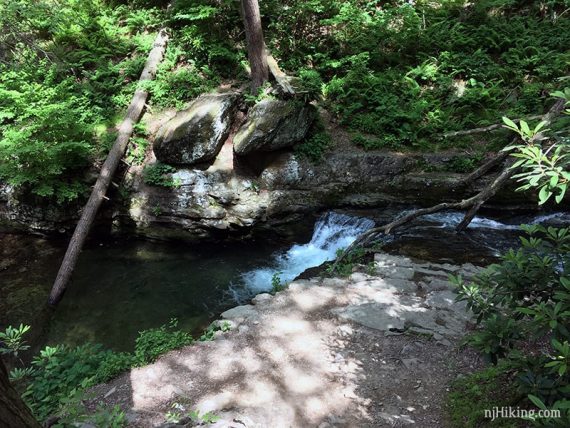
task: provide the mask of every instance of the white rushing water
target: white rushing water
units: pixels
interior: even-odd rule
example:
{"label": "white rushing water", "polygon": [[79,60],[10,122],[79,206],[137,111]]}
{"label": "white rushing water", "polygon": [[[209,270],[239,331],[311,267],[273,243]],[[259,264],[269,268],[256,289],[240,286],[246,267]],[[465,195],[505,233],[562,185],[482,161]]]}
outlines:
{"label": "white rushing water", "polygon": [[[259,268],[243,273],[239,281],[230,287],[230,291],[234,300],[241,303],[259,293],[270,291],[272,287],[272,278],[277,273],[282,283],[288,283],[305,270],[334,259],[337,251],[350,245],[360,234],[373,227],[375,223],[370,219],[329,212],[321,217],[315,225],[312,238],[309,243],[293,245],[287,252],[274,254],[267,266]],[[451,229],[458,225],[464,216],[464,212],[450,211],[423,216],[419,221],[427,221],[428,225],[420,228],[440,228]],[[520,229],[518,221],[514,219],[514,224],[505,223],[485,217],[476,216],[469,225],[469,229],[516,230]],[[557,224],[570,222],[570,214],[566,212],[558,212],[525,219],[522,223],[531,224]]]}
{"label": "white rushing water", "polygon": [[332,260],[336,257],[337,250],[345,248],[353,242],[360,234],[373,227],[375,223],[370,219],[329,212],[321,217],[315,225],[312,237],[309,243],[293,245],[287,252],[273,255],[272,260],[269,266],[256,269],[242,274],[241,285],[230,287],[235,300],[241,301],[261,292],[272,290],[272,278],[277,272],[282,283],[286,283],[291,281],[302,272],[311,267],[318,266],[324,262]]}
{"label": "white rushing water", "polygon": [[[451,211],[447,212],[442,212],[423,216],[422,219],[430,222],[437,223],[437,227],[442,228],[455,228],[463,219],[465,213],[456,211]],[[520,230],[520,224],[510,224],[479,216],[475,216],[467,228],[476,229],[514,230]],[[547,214],[534,217],[523,222],[525,224],[533,224],[566,223],[570,223],[570,213],[564,212],[554,212],[556,213]]]}
{"label": "white rushing water", "polygon": [[[463,219],[466,213],[460,212],[452,211],[450,212],[444,212],[426,215],[421,218],[424,220],[437,223],[439,228],[455,228]],[[467,228],[477,229],[475,228],[484,229],[513,230],[519,229],[519,225],[514,225],[502,223],[485,217],[475,216]]]}

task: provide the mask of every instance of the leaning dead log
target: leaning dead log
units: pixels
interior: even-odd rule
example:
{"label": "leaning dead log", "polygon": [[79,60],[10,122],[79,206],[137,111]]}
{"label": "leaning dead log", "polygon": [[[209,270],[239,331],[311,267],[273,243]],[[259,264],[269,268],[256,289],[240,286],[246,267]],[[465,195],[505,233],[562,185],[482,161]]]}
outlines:
{"label": "leaning dead log", "polygon": [[[478,179],[494,168],[498,166],[504,162],[508,157],[509,153],[505,151],[501,152],[469,174],[469,175],[459,182],[459,186],[466,186],[471,184]],[[515,138],[510,145],[516,144],[519,138]]]}
{"label": "leaning dead log", "polygon": [[291,96],[295,95],[295,90],[290,82],[290,77],[288,76],[280,69],[278,64],[274,57],[267,51],[267,61],[270,73],[280,87],[284,94]]}
{"label": "leaning dead log", "polygon": [[[102,167],[89,199],[83,210],[79,221],[76,227],[53,286],[48,301],[49,305],[56,305],[61,298],[69,281],[88,233],[106,193],[115,172],[124,154],[132,135],[134,126],[139,120],[142,115],[149,92],[140,86],[136,91],[127,110],[125,117],[118,129],[118,135]],[[145,65],[138,82],[150,81],[155,77],[158,66],[162,60],[166,47],[168,36],[165,30],[161,29],[156,37],[153,47],[149,54]]]}
{"label": "leaning dead log", "polygon": [[[356,248],[361,247],[365,247],[378,238],[383,235],[390,234],[394,229],[404,225],[419,217],[430,214],[446,210],[462,210],[469,209],[461,222],[456,227],[456,231],[461,231],[466,229],[482,205],[497,193],[509,180],[515,173],[517,169],[513,168],[514,160],[509,160],[493,181],[477,194],[467,199],[458,202],[442,203],[431,207],[419,209],[411,212],[385,225],[373,228],[360,235],[352,244],[348,246],[341,256],[337,258],[333,265],[333,270],[335,270],[339,263]],[[565,109],[566,100],[560,98],[542,118],[544,123],[543,130]],[[505,159],[509,156],[507,152],[503,152],[495,158],[475,171],[471,174],[474,178],[478,178],[493,167],[497,165],[497,160]],[[534,140],[541,140],[543,131],[534,136]]]}
{"label": "leaning dead log", "polygon": [[[444,138],[449,138],[458,136],[471,135],[480,133],[484,133],[493,131],[504,127],[502,123],[500,124],[494,124],[489,126],[477,128],[467,130],[455,131],[442,134]],[[540,119],[544,116],[540,115],[534,115],[536,116],[531,116],[521,119],[514,119],[513,122],[518,123],[522,120],[526,121]]]}

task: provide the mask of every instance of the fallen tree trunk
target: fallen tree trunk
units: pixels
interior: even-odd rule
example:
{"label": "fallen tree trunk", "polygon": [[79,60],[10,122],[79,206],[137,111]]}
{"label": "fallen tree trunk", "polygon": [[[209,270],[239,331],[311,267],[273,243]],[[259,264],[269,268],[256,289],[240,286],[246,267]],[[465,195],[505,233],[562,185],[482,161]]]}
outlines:
{"label": "fallen tree trunk", "polygon": [[[475,181],[480,178],[488,172],[499,165],[507,159],[510,153],[506,152],[501,152],[490,160],[482,165],[471,173],[460,182],[460,186],[466,186],[471,184]],[[515,144],[517,141],[516,137],[511,144]]]}
{"label": "fallen tree trunk", "polygon": [[[479,209],[485,202],[496,194],[515,173],[516,169],[512,167],[514,160],[510,160],[492,182],[477,194],[469,198],[462,201],[438,204],[428,208],[424,208],[413,211],[385,225],[371,229],[361,235],[350,245],[346,249],[341,256],[337,258],[333,265],[333,270],[335,270],[338,264],[353,250],[358,247],[364,247],[380,236],[389,234],[394,229],[422,216],[445,210],[460,210],[469,209],[461,222],[456,227],[456,231],[461,231],[465,230],[472,220]],[[495,158],[485,164],[473,172],[468,178],[476,179],[482,176],[486,172],[508,157],[508,152],[502,152]],[[542,118],[542,122],[545,122],[544,129],[564,110],[566,101],[560,98]],[[542,136],[541,132],[534,137],[534,140],[539,140]]]}
{"label": "fallen tree trunk", "polygon": [[277,83],[281,88],[284,94],[291,96],[295,95],[295,90],[290,83],[289,78],[279,67],[278,63],[271,54],[267,51],[267,61],[270,73],[274,78]]}
{"label": "fallen tree trunk", "polygon": [[[142,115],[148,95],[148,91],[139,87],[135,93],[128,108],[124,119],[118,129],[118,135],[102,167],[89,199],[84,208],[69,245],[51,291],[48,302],[51,305],[56,305],[61,298],[72,273],[88,233],[106,193],[113,176],[125,152],[133,132],[133,128]],[[168,36],[165,30],[161,28],[156,38],[138,82],[150,81],[154,79],[159,64],[162,60],[165,50]]]}
{"label": "fallen tree trunk", "polygon": [[[489,126],[459,131],[455,131],[442,134],[444,138],[449,138],[457,136],[471,135],[479,133],[491,132],[491,131],[503,128],[505,126],[501,123],[502,124],[494,124]],[[540,119],[544,116],[540,115],[536,115],[534,116],[530,116],[526,118],[513,120],[513,122],[518,123],[522,120],[526,121]]]}

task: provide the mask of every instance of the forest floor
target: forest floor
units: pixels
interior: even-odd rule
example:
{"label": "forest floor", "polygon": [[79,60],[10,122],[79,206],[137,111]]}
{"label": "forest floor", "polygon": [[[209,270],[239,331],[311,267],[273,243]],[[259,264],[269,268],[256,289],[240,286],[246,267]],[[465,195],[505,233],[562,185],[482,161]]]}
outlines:
{"label": "forest floor", "polygon": [[[463,304],[456,302],[447,277],[449,273],[473,276],[479,269],[469,264],[458,266],[413,261],[407,258],[376,253],[374,265],[358,267],[348,278],[314,278],[294,281],[287,289],[274,295],[262,294],[253,299],[252,305],[239,306],[221,314],[232,330],[218,333],[214,341],[200,343],[168,353],[153,364],[132,370],[108,383],[95,387],[92,404],[119,405],[126,411],[130,426],[194,426],[198,424],[183,416],[194,411],[216,415],[219,419],[210,426],[223,427],[369,427],[398,426],[439,427],[448,426],[445,405],[450,383],[458,377],[480,368],[483,362],[474,353],[459,346],[471,322]],[[179,422],[167,422],[167,412],[178,416]]]}

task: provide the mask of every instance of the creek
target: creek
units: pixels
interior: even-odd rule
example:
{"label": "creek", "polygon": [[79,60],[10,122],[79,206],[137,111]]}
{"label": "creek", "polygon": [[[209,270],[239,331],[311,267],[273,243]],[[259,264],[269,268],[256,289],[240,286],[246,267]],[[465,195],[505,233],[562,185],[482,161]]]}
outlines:
{"label": "creek", "polygon": [[[126,239],[92,240],[83,252],[70,285],[57,310],[38,321],[38,308],[43,306],[65,249],[65,242],[22,235],[0,235],[0,330],[11,324],[32,324],[36,334],[34,342],[37,346],[59,343],[75,345],[91,341],[115,350],[131,351],[139,331],[168,323],[171,318],[179,319],[179,327],[197,334],[223,311],[237,304],[247,303],[253,295],[272,290],[272,279],[276,273],[282,282],[289,282],[307,269],[333,259],[338,250],[347,246],[360,234],[377,223],[381,224],[402,213],[401,208],[369,211],[329,212],[317,218],[307,216],[307,222],[314,224],[312,234],[299,234],[293,242],[273,239],[262,239],[205,244],[163,243]],[[457,235],[452,229],[462,218],[458,211],[428,215],[385,241],[384,248],[387,252],[425,259],[462,263],[485,264],[496,260],[500,253],[517,244],[520,223],[536,223],[558,225],[570,225],[570,213],[552,213],[545,215],[499,215],[477,216],[466,232]]]}

